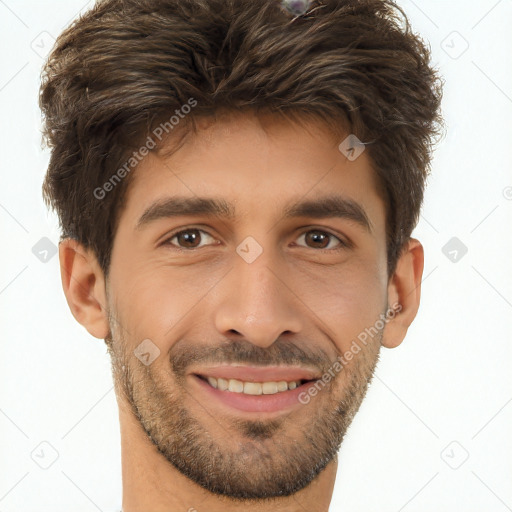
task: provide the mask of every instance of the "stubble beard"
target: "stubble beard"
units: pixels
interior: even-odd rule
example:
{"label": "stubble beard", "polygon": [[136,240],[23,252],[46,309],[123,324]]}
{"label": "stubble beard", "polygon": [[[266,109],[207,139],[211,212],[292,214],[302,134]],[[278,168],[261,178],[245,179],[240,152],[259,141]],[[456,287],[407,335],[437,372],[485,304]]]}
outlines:
{"label": "stubble beard", "polygon": [[[376,368],[383,331],[380,331],[371,344],[362,349],[309,403],[275,419],[255,420],[221,416],[212,406],[205,408],[187,389],[182,374],[175,375],[172,359],[162,360],[162,364],[145,366],[125,347],[132,346],[119,334],[105,340],[110,354],[116,394],[126,402],[145,433],[165,459],[184,475],[211,493],[238,501],[262,500],[293,495],[308,486],[336,456],[346,432],[361,404]],[[202,419],[193,414],[184,402],[196,403],[204,414]],[[215,427],[209,429],[203,419]]]}

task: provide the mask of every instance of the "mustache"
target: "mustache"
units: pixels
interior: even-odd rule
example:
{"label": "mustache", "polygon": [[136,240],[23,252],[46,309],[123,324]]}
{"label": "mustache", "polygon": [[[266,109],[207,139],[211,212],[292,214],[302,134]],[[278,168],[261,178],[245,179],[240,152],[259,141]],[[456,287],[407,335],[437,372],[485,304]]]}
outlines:
{"label": "mustache", "polygon": [[259,347],[245,340],[225,340],[214,346],[202,344],[193,344],[184,340],[180,340],[172,348],[169,354],[171,366],[177,376],[184,377],[188,368],[193,365],[202,366],[208,366],[228,364],[234,364],[258,366],[279,366],[284,365],[309,366],[318,369],[321,373],[332,365],[331,357],[322,349],[317,347],[313,350],[302,348],[296,344],[285,340],[278,340],[267,348]]}

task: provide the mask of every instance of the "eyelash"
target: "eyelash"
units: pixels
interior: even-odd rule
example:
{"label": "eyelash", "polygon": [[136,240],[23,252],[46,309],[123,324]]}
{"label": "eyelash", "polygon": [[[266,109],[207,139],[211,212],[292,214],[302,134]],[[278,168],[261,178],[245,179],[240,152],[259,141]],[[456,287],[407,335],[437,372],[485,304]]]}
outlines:
{"label": "eyelash", "polygon": [[[213,238],[209,233],[204,230],[197,227],[190,227],[185,229],[181,229],[173,233],[160,244],[164,246],[169,246],[179,251],[188,252],[194,251],[203,248],[201,247],[189,248],[185,248],[174,245],[170,241],[178,235],[185,232],[195,230],[204,233]],[[338,240],[339,244],[338,247],[329,249],[325,248],[316,249],[312,248],[311,249],[318,251],[337,252],[351,247],[351,244],[342,240],[337,236],[323,229],[314,228],[310,228],[299,235],[301,237],[312,231],[316,231],[334,238]],[[304,246],[300,246],[298,247],[309,248]]]}

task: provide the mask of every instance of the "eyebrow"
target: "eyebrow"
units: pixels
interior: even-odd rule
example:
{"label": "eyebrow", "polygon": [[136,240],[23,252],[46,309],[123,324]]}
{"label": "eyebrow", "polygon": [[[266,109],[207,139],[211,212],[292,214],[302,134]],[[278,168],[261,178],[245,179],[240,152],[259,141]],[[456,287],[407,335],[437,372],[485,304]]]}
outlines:
{"label": "eyebrow", "polygon": [[[203,215],[215,217],[226,220],[233,220],[235,216],[235,207],[223,199],[217,198],[173,196],[156,201],[143,212],[136,225],[136,230],[140,230],[151,222],[164,218],[170,218],[182,216],[199,216]],[[362,205],[352,199],[334,195],[330,195],[311,200],[295,202],[285,207],[283,218],[287,219],[301,217],[308,217],[317,219],[330,218],[340,218],[354,221],[367,231],[372,234],[372,224]]]}

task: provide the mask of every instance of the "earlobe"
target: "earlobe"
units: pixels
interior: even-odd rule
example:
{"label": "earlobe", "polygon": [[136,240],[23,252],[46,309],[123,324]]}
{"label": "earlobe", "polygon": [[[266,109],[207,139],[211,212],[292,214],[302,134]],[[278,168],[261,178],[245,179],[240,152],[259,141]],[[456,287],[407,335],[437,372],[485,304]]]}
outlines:
{"label": "earlobe", "polygon": [[407,331],[416,316],[419,308],[424,261],[424,252],[422,244],[414,238],[410,238],[399,258],[395,272],[388,284],[388,299],[389,309],[397,308],[398,312],[388,314],[389,319],[384,330],[382,345],[388,348],[396,348],[404,339]]}
{"label": "earlobe", "polygon": [[59,243],[59,255],[62,285],[67,302],[72,314],[79,323],[84,326],[91,335],[103,340],[109,333],[109,328],[105,288],[105,282],[103,273],[92,250],[86,248],[76,240],[68,238]]}

